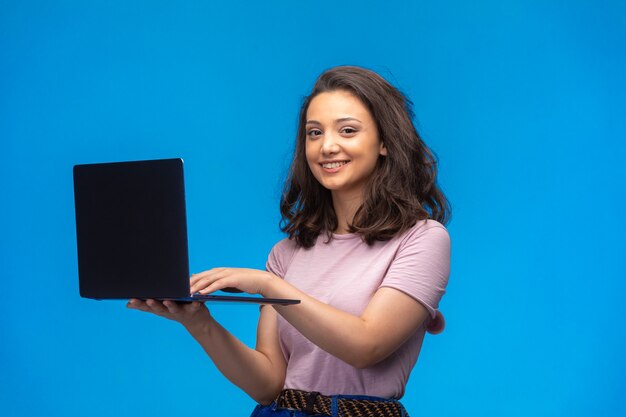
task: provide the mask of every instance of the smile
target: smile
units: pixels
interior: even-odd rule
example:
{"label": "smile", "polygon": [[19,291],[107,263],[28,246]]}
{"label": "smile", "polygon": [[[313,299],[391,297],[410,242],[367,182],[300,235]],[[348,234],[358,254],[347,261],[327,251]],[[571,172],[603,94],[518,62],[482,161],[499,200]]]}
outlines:
{"label": "smile", "polygon": [[348,161],[337,161],[339,162],[335,162],[322,164],[320,165],[325,169],[336,169],[343,166],[344,165],[345,165],[350,162]]}

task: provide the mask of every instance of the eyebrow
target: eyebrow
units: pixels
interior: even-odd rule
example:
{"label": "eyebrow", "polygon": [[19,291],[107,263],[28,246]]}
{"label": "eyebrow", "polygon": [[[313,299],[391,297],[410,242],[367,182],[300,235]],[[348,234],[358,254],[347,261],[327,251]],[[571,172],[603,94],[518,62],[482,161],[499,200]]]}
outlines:
{"label": "eyebrow", "polygon": [[[347,121],[356,121],[360,123],[362,123],[360,120],[353,117],[343,117],[345,118],[336,119],[335,122],[338,123],[344,122]],[[321,125],[321,123],[319,121],[315,120],[307,120],[305,124],[316,124]]]}

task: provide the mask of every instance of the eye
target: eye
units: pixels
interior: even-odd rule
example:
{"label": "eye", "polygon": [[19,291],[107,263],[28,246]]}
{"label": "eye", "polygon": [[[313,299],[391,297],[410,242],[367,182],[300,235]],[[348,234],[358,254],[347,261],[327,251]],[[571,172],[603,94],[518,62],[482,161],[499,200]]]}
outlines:
{"label": "eye", "polygon": [[351,136],[357,133],[357,131],[355,128],[349,127],[345,127],[340,130],[340,133],[345,134],[343,135]]}
{"label": "eye", "polygon": [[314,138],[322,134],[321,130],[316,128],[312,128],[307,131],[307,136]]}

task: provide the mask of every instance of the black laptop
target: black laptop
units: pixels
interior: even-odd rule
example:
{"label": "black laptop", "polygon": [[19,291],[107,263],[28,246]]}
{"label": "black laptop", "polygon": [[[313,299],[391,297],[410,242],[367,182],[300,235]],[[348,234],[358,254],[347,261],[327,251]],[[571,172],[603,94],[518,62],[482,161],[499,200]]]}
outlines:
{"label": "black laptop", "polygon": [[93,299],[151,299],[186,301],[222,301],[288,305],[297,304],[299,300],[266,298],[251,296],[190,294],[190,284],[183,165],[183,159],[153,160],[75,165],[73,170],[80,296]]}

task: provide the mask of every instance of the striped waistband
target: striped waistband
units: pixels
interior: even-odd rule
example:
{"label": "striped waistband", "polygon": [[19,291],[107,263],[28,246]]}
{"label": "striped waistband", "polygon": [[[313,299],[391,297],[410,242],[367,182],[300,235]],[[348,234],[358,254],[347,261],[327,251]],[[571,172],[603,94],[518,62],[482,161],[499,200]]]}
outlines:
{"label": "striped waistband", "polygon": [[291,409],[330,416],[333,416],[333,407],[337,412],[336,416],[343,417],[410,417],[400,402],[396,400],[377,400],[363,399],[343,398],[340,396],[326,396],[322,395],[318,392],[311,392],[292,389],[284,389],[276,399],[276,403],[279,408]]}

